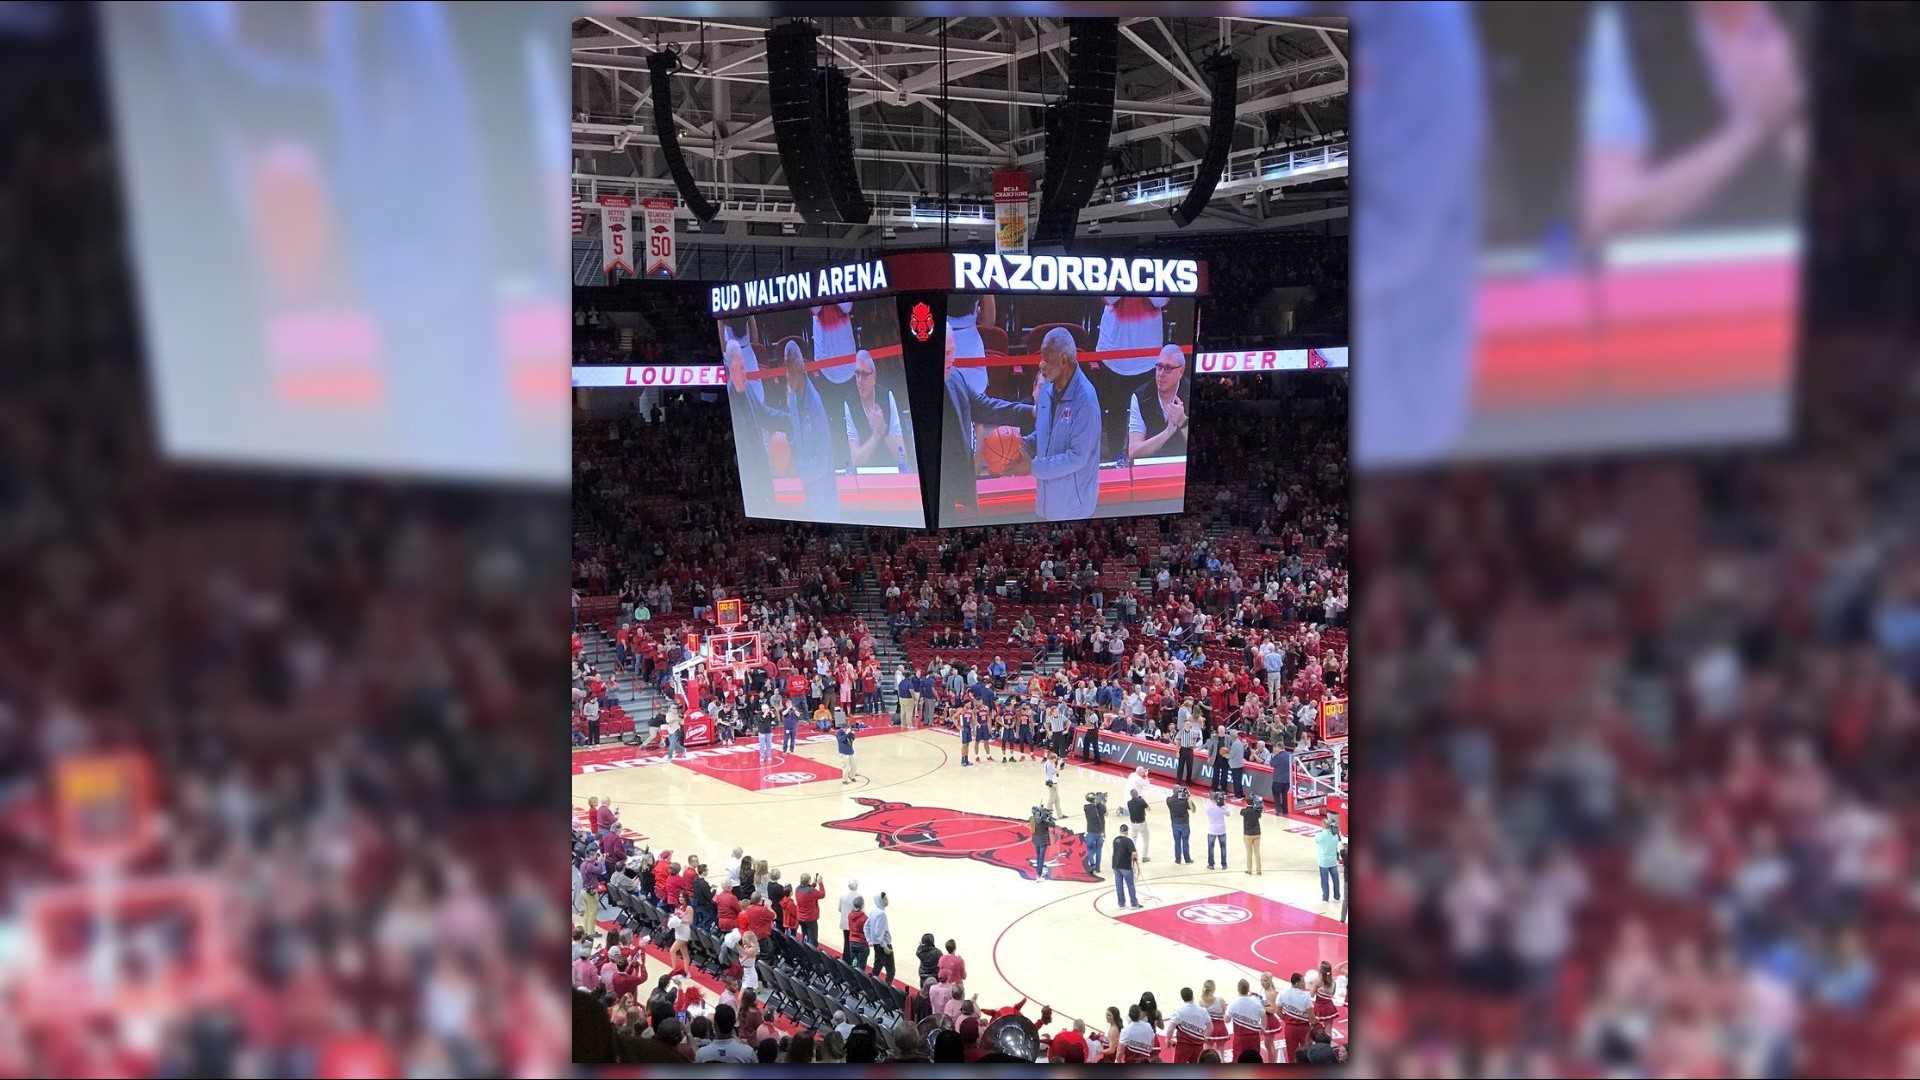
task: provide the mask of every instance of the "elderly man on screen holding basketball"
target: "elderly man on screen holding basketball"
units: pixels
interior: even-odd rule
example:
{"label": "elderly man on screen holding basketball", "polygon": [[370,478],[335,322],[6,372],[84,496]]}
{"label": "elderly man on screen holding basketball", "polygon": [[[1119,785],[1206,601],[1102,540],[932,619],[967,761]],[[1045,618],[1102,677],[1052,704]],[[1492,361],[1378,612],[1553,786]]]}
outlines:
{"label": "elderly man on screen holding basketball", "polygon": [[1076,342],[1067,328],[1057,327],[1047,333],[1041,344],[1040,380],[1036,396],[1034,433],[1024,440],[1036,485],[1037,515],[1044,520],[1082,520],[1092,516],[1097,505],[1101,418],[1097,392],[1078,364]]}

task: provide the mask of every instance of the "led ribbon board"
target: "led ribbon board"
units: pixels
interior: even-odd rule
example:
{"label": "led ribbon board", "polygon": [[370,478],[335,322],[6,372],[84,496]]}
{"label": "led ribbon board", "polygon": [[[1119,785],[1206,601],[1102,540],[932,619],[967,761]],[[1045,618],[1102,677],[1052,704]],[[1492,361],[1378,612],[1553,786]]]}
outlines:
{"label": "led ribbon board", "polygon": [[1199,263],[1192,259],[1120,258],[1089,256],[954,253],[953,258],[953,286],[956,291],[1132,293],[1155,295],[1197,295],[1200,290]]}

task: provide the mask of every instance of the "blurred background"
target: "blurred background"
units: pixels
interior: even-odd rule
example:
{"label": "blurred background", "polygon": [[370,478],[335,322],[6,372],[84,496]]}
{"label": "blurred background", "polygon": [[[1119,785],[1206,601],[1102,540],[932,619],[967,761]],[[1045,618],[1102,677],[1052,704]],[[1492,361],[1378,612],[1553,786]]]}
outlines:
{"label": "blurred background", "polygon": [[[566,499],[565,18],[512,5],[60,5],[0,2],[0,756],[0,1075],[553,1075],[565,1062],[563,764],[552,730],[565,686]],[[1486,447],[1449,428],[1359,474],[1355,507],[1357,727],[1354,1052],[1387,1075],[1787,1076],[1920,1074],[1920,882],[1914,863],[1920,559],[1916,559],[1920,162],[1913,151],[1920,8],[1862,1],[1746,15],[1769,77],[1719,93],[1753,102],[1781,163],[1807,144],[1780,200],[1720,205],[1710,184],[1690,209],[1774,240],[1708,252],[1785,262],[1789,283],[1757,289],[1774,334],[1712,370],[1772,374],[1766,423],[1694,428],[1686,408],[1611,416],[1584,437]],[[1575,273],[1569,393],[1618,390],[1606,270],[1618,264],[1574,205],[1605,169],[1567,166],[1514,199],[1499,89],[1547,62],[1588,73],[1604,5],[1514,5],[1496,43],[1469,5],[1355,5],[1356,448],[1361,457],[1401,378],[1447,364],[1454,401],[1482,402],[1477,290],[1494,270]],[[1684,370],[1700,351],[1656,329],[1634,340]],[[1277,17],[1326,5],[1242,3],[1188,13]],[[99,748],[131,751],[124,764],[61,773],[60,764]],[[1688,318],[1738,290],[1673,288]],[[1535,260],[1484,261],[1496,241]]]}

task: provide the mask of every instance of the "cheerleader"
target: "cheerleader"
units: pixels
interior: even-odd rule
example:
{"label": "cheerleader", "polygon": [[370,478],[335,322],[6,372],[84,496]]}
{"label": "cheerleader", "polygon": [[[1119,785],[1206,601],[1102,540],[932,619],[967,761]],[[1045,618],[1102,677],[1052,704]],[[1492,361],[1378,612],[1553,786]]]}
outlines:
{"label": "cheerleader", "polygon": [[1334,973],[1331,963],[1323,960],[1320,964],[1318,984],[1314,989],[1312,1016],[1312,1023],[1326,1025],[1330,1031],[1339,1011],[1334,999],[1336,987]]}
{"label": "cheerleader", "polygon": [[1237,985],[1239,995],[1225,1013],[1231,1019],[1233,1027],[1230,1045],[1222,1056],[1224,1062],[1237,1062],[1248,1052],[1259,1054],[1265,1026],[1265,1005],[1262,999],[1252,994],[1249,982],[1242,978]]}
{"label": "cheerleader", "polygon": [[1279,1064],[1277,1044],[1282,1028],[1282,1022],[1276,981],[1270,973],[1263,973],[1260,978],[1263,999],[1262,1060],[1268,1063]]}
{"label": "cheerleader", "polygon": [[[1208,979],[1203,983],[1199,1004],[1208,1012],[1210,1020],[1210,1029],[1206,1042],[1208,1047],[1225,1056],[1228,1046],[1228,1036],[1226,1020],[1227,1002],[1217,994],[1215,981]],[[1228,1056],[1227,1061],[1233,1060]]]}
{"label": "cheerleader", "polygon": [[738,956],[741,969],[740,985],[743,991],[757,990],[760,985],[757,970],[757,961],[760,951],[758,937],[752,931],[743,931],[738,949]]}
{"label": "cheerleader", "polygon": [[1100,1060],[1108,1062],[1116,1062],[1120,1053],[1121,1033],[1125,1023],[1118,1007],[1108,1006],[1105,1015],[1106,1027],[1105,1050]]}

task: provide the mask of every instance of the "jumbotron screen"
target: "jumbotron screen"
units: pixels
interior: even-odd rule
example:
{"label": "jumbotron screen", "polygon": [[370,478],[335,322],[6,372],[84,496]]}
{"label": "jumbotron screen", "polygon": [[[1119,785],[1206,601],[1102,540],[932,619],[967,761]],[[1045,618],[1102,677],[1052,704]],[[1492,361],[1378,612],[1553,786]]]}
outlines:
{"label": "jumbotron screen", "polygon": [[895,301],[885,297],[790,308],[720,319],[720,333],[745,513],[753,517],[824,523],[923,528],[925,521]]}
{"label": "jumbotron screen", "polygon": [[1176,513],[1184,506],[1196,303],[1191,297],[1065,295],[953,294],[947,302],[945,409],[942,425],[938,528]]}
{"label": "jumbotron screen", "polygon": [[1356,285],[1358,293],[1355,453],[1363,466],[1427,465],[1441,461],[1774,440],[1789,433],[1793,366],[1799,339],[1801,204],[1812,143],[1811,3],[1740,2],[1423,5],[1415,16],[1424,32],[1357,36],[1382,79],[1354,93],[1357,120]]}

